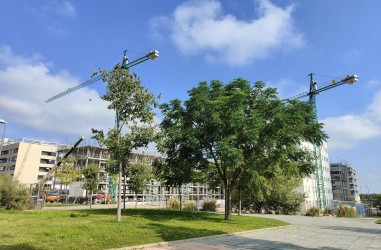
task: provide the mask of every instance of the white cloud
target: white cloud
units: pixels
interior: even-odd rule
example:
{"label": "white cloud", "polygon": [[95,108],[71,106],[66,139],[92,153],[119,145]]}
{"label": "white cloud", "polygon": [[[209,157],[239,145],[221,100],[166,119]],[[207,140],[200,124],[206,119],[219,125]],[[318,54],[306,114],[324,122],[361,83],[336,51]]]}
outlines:
{"label": "white cloud", "polygon": [[348,115],[336,117],[332,117],[324,119],[321,122],[325,124],[325,130],[330,137],[329,141],[329,148],[332,149],[348,149],[353,148],[361,141],[372,138],[376,137],[381,136],[381,90],[374,95],[371,105],[369,105],[364,113],[359,115]]}
{"label": "white cloud", "polygon": [[[46,133],[48,138],[49,134],[53,133],[69,135],[83,135],[88,136],[91,128],[107,129],[113,127],[114,113],[107,109],[107,103],[100,99],[99,95],[95,90],[87,88],[80,89],[73,93],[49,103],[44,103],[47,99],[70,87],[75,86],[81,82],[75,77],[65,71],[61,71],[57,73],[52,73],[49,67],[49,63],[45,63],[38,59],[40,56],[23,57],[14,55],[10,47],[0,45],[0,104],[1,118],[7,120],[9,129],[11,129],[12,123],[16,123],[32,131],[38,131]],[[103,84],[99,82],[95,84]]]}
{"label": "white cloud", "polygon": [[284,9],[274,5],[268,0],[259,0],[256,12],[258,17],[254,17],[250,20],[238,20],[235,16],[224,13],[220,2],[213,0],[206,1],[192,1],[186,2],[176,8],[171,17],[162,16],[153,18],[150,23],[152,32],[156,38],[163,33],[169,31],[169,36],[174,43],[181,52],[187,55],[204,54],[207,61],[217,61],[232,65],[243,65],[255,60],[267,57],[273,52],[277,50],[297,48],[303,45],[303,38],[301,34],[295,30],[292,17],[293,7],[292,5]]}

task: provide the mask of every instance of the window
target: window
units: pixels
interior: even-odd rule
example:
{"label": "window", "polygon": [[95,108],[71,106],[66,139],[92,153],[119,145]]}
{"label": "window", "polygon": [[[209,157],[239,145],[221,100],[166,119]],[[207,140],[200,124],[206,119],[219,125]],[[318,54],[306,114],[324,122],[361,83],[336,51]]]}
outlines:
{"label": "window", "polygon": [[40,161],[41,164],[55,164],[55,160],[45,159],[41,158]]}
{"label": "window", "polygon": [[41,155],[50,156],[56,156],[57,155],[56,152],[43,151],[42,150]]}
{"label": "window", "polygon": [[2,153],[0,155],[4,155],[9,153],[9,151],[8,150],[4,150],[0,152]]}
{"label": "window", "polygon": [[43,167],[39,167],[39,172],[49,172],[50,168]]}

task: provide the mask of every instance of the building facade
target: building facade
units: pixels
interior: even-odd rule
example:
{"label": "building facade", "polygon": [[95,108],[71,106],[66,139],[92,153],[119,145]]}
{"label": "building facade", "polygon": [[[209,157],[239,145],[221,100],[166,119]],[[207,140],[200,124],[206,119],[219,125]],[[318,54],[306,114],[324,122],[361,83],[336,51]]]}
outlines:
{"label": "building facade", "polygon": [[[136,194],[130,189],[128,183],[129,179],[127,176],[126,179],[122,178],[121,197],[127,201],[136,201],[150,203],[158,205],[164,205],[167,201],[173,197],[180,198],[181,193],[181,201],[194,201],[198,204],[207,199],[213,199],[217,200],[217,203],[222,205],[224,199],[223,188],[209,188],[205,185],[200,183],[191,183],[185,184],[180,187],[167,186],[155,179],[151,179],[147,186],[147,188],[141,193]],[[81,169],[84,168],[90,164],[98,165],[100,170],[99,175],[100,182],[98,186],[99,192],[110,194],[111,196],[116,198],[117,196],[116,180],[105,170],[110,156],[107,148],[94,146],[80,146],[73,150],[70,156],[71,157],[76,159],[76,166]],[[164,161],[165,158],[145,153],[133,152],[129,160],[130,164],[139,164],[152,165],[154,161]],[[62,157],[66,151],[63,149],[58,152],[58,156]],[[85,195],[84,191],[78,192],[77,190],[73,196],[78,194]],[[81,183],[75,183],[77,189],[80,187]]]}
{"label": "building facade", "polygon": [[[326,142],[324,142],[320,149],[321,163],[322,167],[321,171],[322,175],[321,177],[323,178],[320,187],[322,190],[320,193],[324,192],[324,197],[320,197],[320,199],[325,199],[325,210],[333,210],[333,197],[331,180],[330,171],[330,167],[328,153],[328,147]],[[306,197],[305,201],[301,205],[301,213],[303,214],[307,212],[311,208],[319,208],[319,195],[318,184],[317,172],[315,170],[315,173],[308,177],[303,178],[302,184],[295,190],[300,193],[304,193]],[[305,149],[309,150],[310,152],[314,152],[314,146],[309,143],[303,142],[301,146]]]}
{"label": "building facade", "polygon": [[332,183],[333,195],[333,200],[344,201],[349,201],[360,202],[360,197],[358,184],[357,179],[357,174],[355,169],[351,167],[346,163],[341,162],[339,163],[333,163],[330,165],[331,171],[330,171]]}
{"label": "building facade", "polygon": [[[9,140],[4,142],[0,156],[0,173],[14,177],[12,178],[22,184],[28,185],[35,184],[45,176],[48,172],[56,163],[58,150],[62,145],[55,142],[51,142],[23,138],[18,140]],[[48,180],[47,185],[52,185],[52,181]]]}

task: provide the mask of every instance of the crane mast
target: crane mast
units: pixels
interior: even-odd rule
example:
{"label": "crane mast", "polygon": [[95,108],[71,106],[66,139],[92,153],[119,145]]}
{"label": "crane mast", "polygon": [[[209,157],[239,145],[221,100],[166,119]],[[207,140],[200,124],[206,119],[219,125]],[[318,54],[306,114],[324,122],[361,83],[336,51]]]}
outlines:
{"label": "crane mast", "polygon": [[[326,201],[325,189],[324,182],[324,176],[322,160],[321,151],[322,149],[321,145],[316,145],[315,143],[313,146],[313,155],[314,163],[316,170],[315,177],[316,177],[317,199],[318,204],[317,204],[319,209],[325,208],[327,204]],[[309,102],[312,104],[313,108],[313,113],[315,121],[318,121],[317,115],[316,98],[317,85],[316,81],[313,80],[313,75],[311,72],[310,77]]]}
{"label": "crane mast", "polygon": [[[339,81],[333,81],[332,84],[327,85],[320,88],[317,87],[317,82],[313,78],[313,73],[309,74],[310,80],[310,87],[308,92],[304,92],[297,95],[287,99],[301,99],[305,97],[309,97],[309,101],[313,107],[313,114],[316,121],[318,120],[317,114],[316,99],[316,95],[324,91],[337,87],[346,83],[351,85],[358,81],[358,76],[353,74],[347,76],[343,79]],[[324,175],[323,168],[321,150],[321,146],[314,144],[313,147],[314,164],[316,168],[315,172],[316,180],[317,203],[319,209],[323,209],[326,208],[327,204],[324,181]]]}

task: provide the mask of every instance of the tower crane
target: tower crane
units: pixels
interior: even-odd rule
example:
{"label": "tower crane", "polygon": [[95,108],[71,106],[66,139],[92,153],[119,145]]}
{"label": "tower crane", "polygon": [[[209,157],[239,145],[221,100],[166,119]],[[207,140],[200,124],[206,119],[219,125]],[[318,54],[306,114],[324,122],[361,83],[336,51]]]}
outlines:
{"label": "tower crane", "polygon": [[[351,85],[358,81],[358,76],[354,74],[347,75],[345,78],[339,81],[332,81],[332,84],[327,85],[320,88],[317,87],[317,82],[313,78],[313,73],[309,74],[310,80],[310,86],[309,91],[304,92],[297,95],[287,99],[301,99],[305,97],[309,97],[309,101],[313,107],[314,119],[317,121],[316,95],[322,92],[339,86],[345,84],[349,84]],[[317,145],[313,145],[314,147],[313,153],[316,170],[315,174],[316,178],[318,205],[319,209],[322,209],[326,207],[326,200],[323,174],[323,170],[321,152],[321,146]]]}
{"label": "tower crane", "polygon": [[[159,52],[155,50],[151,51],[144,56],[135,60],[131,62],[128,62],[128,61],[127,55],[126,57],[127,52],[125,49],[123,59],[122,68],[128,69],[149,59],[153,60],[159,56]],[[48,103],[55,100],[60,98],[77,90],[81,88],[96,82],[101,79],[102,79],[102,75],[98,75],[74,87],[70,88],[46,100],[45,102]]]}
{"label": "tower crane", "polygon": [[[149,52],[144,56],[137,59],[131,62],[128,61],[127,52],[127,50],[125,50],[121,67],[125,69],[127,69],[150,59],[153,60],[159,56],[159,52],[155,50],[153,50]],[[94,83],[101,79],[102,79],[102,75],[98,75],[74,87],[68,89],[52,97],[45,101],[47,103],[51,102],[75,91],[81,88]],[[110,192],[114,198],[115,194],[115,193],[113,181],[112,177],[110,176],[109,182]],[[119,120],[119,114],[117,109],[116,111],[115,126],[118,130],[120,129]]]}

